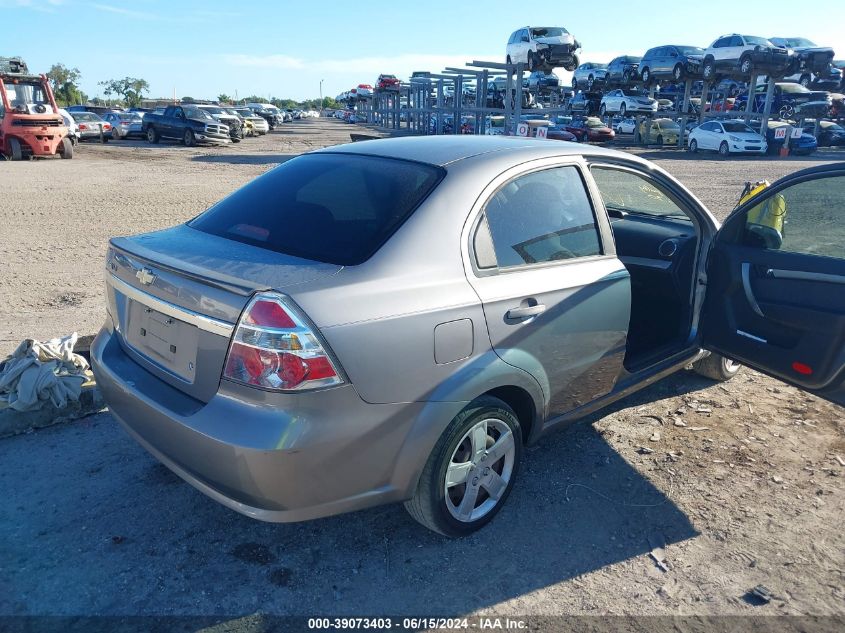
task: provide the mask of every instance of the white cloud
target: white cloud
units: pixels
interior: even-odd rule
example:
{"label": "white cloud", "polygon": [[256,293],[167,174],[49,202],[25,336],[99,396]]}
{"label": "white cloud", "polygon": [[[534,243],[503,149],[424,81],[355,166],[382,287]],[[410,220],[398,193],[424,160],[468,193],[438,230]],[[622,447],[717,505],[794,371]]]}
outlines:
{"label": "white cloud", "polygon": [[0,7],[5,8],[25,8],[40,12],[53,13],[56,8],[64,4],[64,0],[0,0]]}
{"label": "white cloud", "polygon": [[282,55],[273,55],[261,56],[241,54],[227,54],[222,56],[223,63],[239,68],[251,67],[257,68],[292,69],[302,69],[307,66],[303,60],[293,57]]}
{"label": "white cloud", "polygon": [[95,3],[91,3],[89,6],[99,11],[110,13],[132,18],[146,20],[156,20],[160,19],[160,16],[151,13],[136,11],[120,7],[109,5]]}

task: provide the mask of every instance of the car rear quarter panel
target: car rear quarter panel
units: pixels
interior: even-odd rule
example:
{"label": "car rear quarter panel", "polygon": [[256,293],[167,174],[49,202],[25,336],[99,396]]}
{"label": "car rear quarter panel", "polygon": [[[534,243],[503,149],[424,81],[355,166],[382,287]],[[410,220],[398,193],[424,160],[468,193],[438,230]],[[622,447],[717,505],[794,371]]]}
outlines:
{"label": "car rear quarter panel", "polygon": [[[443,181],[416,212],[372,258],[360,266],[348,267],[331,279],[305,287],[291,295],[317,325],[362,399],[372,403],[439,401],[467,402],[491,389],[507,385],[522,386],[537,399],[537,410],[542,412],[543,400],[537,382],[529,375],[502,362],[492,350],[481,302],[466,279],[461,254],[461,233],[472,205],[497,169],[495,165],[472,168],[452,166]],[[461,348],[438,363],[435,358],[435,330],[440,325],[466,319],[472,326],[459,328],[461,341],[452,337],[438,341],[438,354],[443,354],[444,345]]]}

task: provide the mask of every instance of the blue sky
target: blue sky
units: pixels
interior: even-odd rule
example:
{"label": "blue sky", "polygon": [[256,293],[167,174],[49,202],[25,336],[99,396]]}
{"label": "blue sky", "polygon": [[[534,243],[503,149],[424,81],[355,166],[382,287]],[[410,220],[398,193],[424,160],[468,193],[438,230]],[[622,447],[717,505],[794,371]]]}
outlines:
{"label": "blue sky", "polygon": [[[56,61],[81,70],[83,90],[92,96],[102,93],[97,81],[128,76],[146,78],[151,87],[150,96],[212,98],[221,93],[301,99],[318,97],[322,78],[324,96],[333,96],[360,83],[374,83],[380,71],[407,78],[413,70],[439,71],[445,66],[458,66],[473,59],[503,61],[505,42],[512,31],[527,24],[564,26],[583,44],[582,61],[607,61],[617,54],[642,54],[648,47],[670,43],[706,46],[720,34],[737,31],[761,36],[802,36],[837,49],[837,58],[845,58],[845,2],[835,0],[815,5],[819,11],[795,11],[796,3],[760,0],[659,3],[659,10],[631,1],[527,3],[497,0],[483,2],[375,0],[220,1],[214,0],[0,0],[0,24],[4,25],[0,55],[23,55],[32,70],[45,71]],[[33,18],[40,24],[38,36],[32,33]],[[18,18],[27,28],[10,28]]]}

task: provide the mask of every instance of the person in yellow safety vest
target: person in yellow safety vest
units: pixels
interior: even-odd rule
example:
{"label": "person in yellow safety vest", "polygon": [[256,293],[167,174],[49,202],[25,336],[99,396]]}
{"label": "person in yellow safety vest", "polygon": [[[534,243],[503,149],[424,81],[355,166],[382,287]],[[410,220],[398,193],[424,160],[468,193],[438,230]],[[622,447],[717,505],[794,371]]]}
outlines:
{"label": "person in yellow safety vest", "polygon": [[[781,194],[777,194],[752,207],[748,212],[746,218],[746,240],[749,245],[755,245],[770,249],[779,249],[782,244],[785,227],[785,220],[787,212],[787,204],[785,199]],[[744,204],[766,190],[771,184],[767,181],[759,181],[754,184],[747,182],[738,202],[737,207]]]}

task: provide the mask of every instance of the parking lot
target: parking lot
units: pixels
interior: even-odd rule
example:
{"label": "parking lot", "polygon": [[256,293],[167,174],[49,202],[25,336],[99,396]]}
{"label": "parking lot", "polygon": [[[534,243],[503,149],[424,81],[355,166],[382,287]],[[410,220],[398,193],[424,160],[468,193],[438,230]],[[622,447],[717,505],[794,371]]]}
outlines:
{"label": "parking lot", "polygon": [[[399,507],[385,507],[302,524],[266,525],[233,513],[181,482],[128,437],[108,413],[0,441],[0,614],[162,614],[235,616],[245,614],[500,614],[842,614],[845,601],[845,540],[840,527],[845,498],[845,430],[841,409],[747,369],[731,382],[717,386],[689,371],[673,376],[532,447],[508,504],[490,526],[465,540],[449,541],[422,529]],[[150,145],[140,141],[80,145],[76,159],[2,163],[5,226],[0,234],[0,355],[10,352],[22,338],[95,333],[103,318],[103,257],[109,236],[153,230],[187,220],[245,182],[286,159],[315,148],[347,141],[353,127],[332,119],[297,121],[252,142],[217,148],[187,148],[174,144]],[[811,158],[694,158],[680,151],[636,149],[685,183],[721,219],[730,211],[746,180],[774,180],[796,170],[845,157],[845,152],[820,151]],[[775,595],[769,604],[755,605],[743,595],[760,583]],[[659,567],[650,553],[661,545],[666,560]]]}

